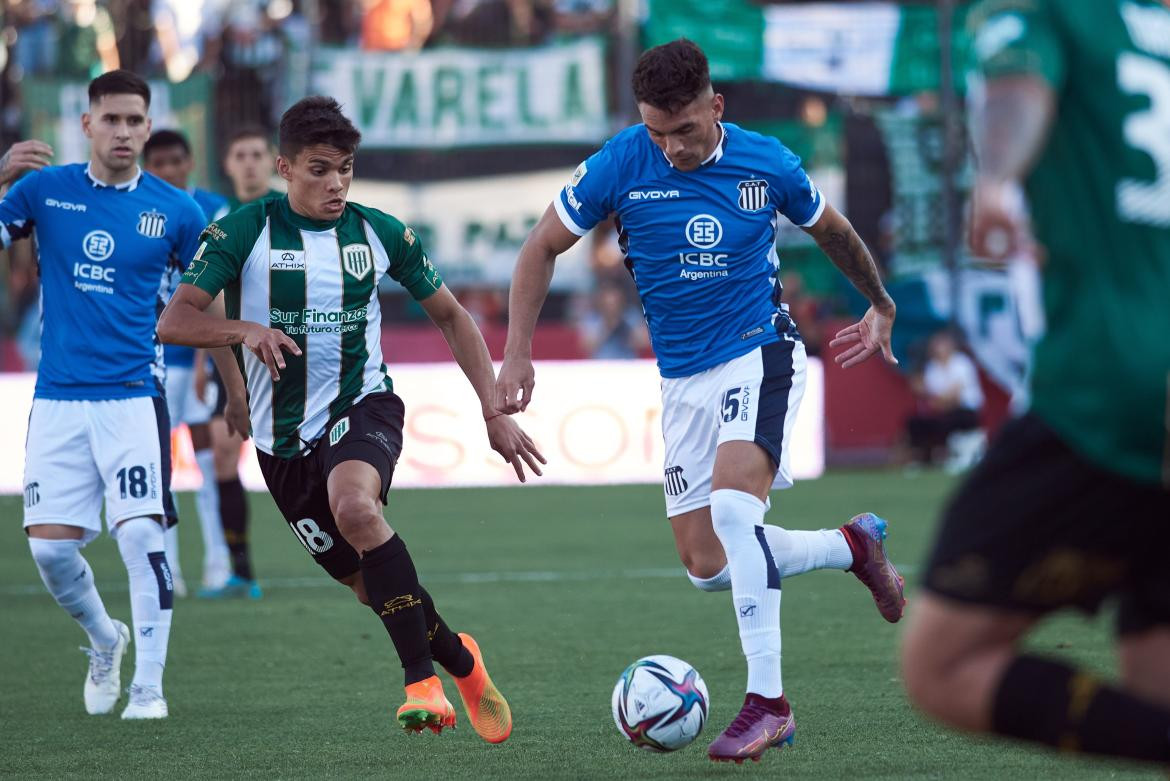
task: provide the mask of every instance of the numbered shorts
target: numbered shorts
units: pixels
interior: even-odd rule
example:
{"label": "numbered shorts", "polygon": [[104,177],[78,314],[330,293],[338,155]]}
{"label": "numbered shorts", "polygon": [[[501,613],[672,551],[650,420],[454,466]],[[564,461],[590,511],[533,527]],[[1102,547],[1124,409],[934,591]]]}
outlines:
{"label": "numbered shorts", "polygon": [[24,482],[24,525],[60,524],[84,528],[86,543],[100,534],[103,500],[106,522],[112,533],[117,522],[140,516],[166,516],[172,524],[176,519],[170,491],[170,427],[166,404],[162,397],[142,397],[105,401],[66,401],[34,398],[28,429]]}
{"label": "numbered shorts", "polygon": [[216,406],[217,388],[213,382],[206,383],[205,400],[200,400],[196,394],[194,378],[195,374],[193,367],[166,367],[166,398],[171,424],[176,427],[181,424],[195,425],[208,423]]}
{"label": "numbered shorts", "polygon": [[381,476],[380,499],[385,504],[395,465],[401,451],[404,407],[400,398],[391,392],[380,392],[367,397],[330,421],[321,437],[312,444],[307,452],[295,458],[281,458],[257,451],[258,461],[267,485],[279,509],[300,543],[333,578],[341,580],[359,570],[359,554],[340,534],[330,508],[327,486],[328,476],[335,466],[345,461],[357,460],[371,464]]}
{"label": "numbered shorts", "polygon": [[1162,536],[1170,515],[1170,489],[1136,482],[1091,463],[1069,447],[1038,416],[1028,414],[1005,425],[982,460],[956,492],[946,509],[927,568],[925,582],[927,590],[955,601],[1040,615],[1066,607],[1094,613],[1108,597],[1118,599],[1118,630],[1124,634],[1170,625],[1170,576]]}
{"label": "numbered shorts", "polygon": [[773,487],[787,488],[792,485],[789,445],[806,378],[806,353],[802,341],[786,339],[758,348],[740,357],[691,376],[662,379],[663,415],[662,419],[665,444],[664,486],[668,518],[710,505],[711,480],[718,446],[727,441],[753,441],[768,452],[777,468]]}

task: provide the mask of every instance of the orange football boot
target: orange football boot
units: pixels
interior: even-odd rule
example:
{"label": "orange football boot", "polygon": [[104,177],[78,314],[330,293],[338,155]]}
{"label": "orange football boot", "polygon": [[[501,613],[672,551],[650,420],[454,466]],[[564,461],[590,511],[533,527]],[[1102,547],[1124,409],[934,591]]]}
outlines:
{"label": "orange football boot", "polygon": [[510,706],[492,682],[485,668],[481,652],[475,640],[465,632],[458,635],[464,646],[473,655],[474,665],[471,673],[464,677],[453,677],[461,696],[465,710],[475,731],[486,741],[494,744],[503,742],[509,737],[512,729]]}
{"label": "orange football boot", "polygon": [[411,684],[405,687],[406,701],[397,711],[397,720],[405,731],[419,733],[426,726],[438,735],[444,727],[454,727],[456,722],[456,714],[452,705],[444,695],[440,679],[435,675]]}

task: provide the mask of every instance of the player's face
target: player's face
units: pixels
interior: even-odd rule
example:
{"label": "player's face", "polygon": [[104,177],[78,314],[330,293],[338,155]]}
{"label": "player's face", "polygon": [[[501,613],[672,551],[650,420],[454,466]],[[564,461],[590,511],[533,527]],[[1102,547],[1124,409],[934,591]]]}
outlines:
{"label": "player's face", "polygon": [[145,157],[144,166],[147,171],[162,179],[173,186],[182,189],[186,189],[194,166],[193,158],[180,146],[154,149]]}
{"label": "player's face", "polygon": [[247,137],[236,140],[229,148],[224,161],[225,170],[237,193],[250,193],[267,190],[274,168],[274,156],[267,140],[257,137]]}
{"label": "player's face", "polygon": [[277,170],[288,183],[288,197],[295,211],[310,218],[320,220],[332,220],[340,217],[345,208],[346,198],[353,176],[354,153],[327,145],[313,145],[303,149],[291,160],[282,155],[277,158]]}
{"label": "player's face", "polygon": [[713,151],[720,138],[718,123],[723,114],[724,104],[723,97],[708,89],[689,104],[675,112],[669,112],[640,102],[638,108],[651,139],[663,152],[675,168],[681,171],[695,171]]}
{"label": "player's face", "polygon": [[135,166],[150,133],[151,126],[145,101],[141,96],[129,94],[103,95],[90,104],[90,111],[82,116],[82,126],[86,136],[91,140],[91,157],[110,173],[117,174],[130,170]]}

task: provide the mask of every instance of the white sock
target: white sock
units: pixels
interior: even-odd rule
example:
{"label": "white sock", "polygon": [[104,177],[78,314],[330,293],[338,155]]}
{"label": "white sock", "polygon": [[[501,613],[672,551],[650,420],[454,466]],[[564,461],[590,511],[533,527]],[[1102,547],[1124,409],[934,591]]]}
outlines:
{"label": "white sock", "polygon": [[700,578],[687,571],[687,576],[695,587],[702,591],[711,592],[723,591],[731,589],[731,579],[729,566],[725,565],[723,569],[715,575],[708,578]]}
{"label": "white sock", "polygon": [[164,537],[165,553],[172,576],[176,580],[180,580],[183,578],[180,564],[178,528],[177,524],[171,526],[165,530]]}
{"label": "white sock", "polygon": [[121,522],[116,529],[116,540],[129,576],[130,598],[135,634],[135,649],[136,663],[133,684],[151,687],[162,693],[162,677],[165,664],[172,616],[173,594],[173,583],[164,548],[164,533],[162,527],[150,517],[140,517]]}
{"label": "white sock", "polygon": [[832,569],[847,570],[853,565],[853,555],[843,534],[839,529],[812,531],[786,529],[772,525],[764,525],[765,535],[781,577],[785,578],[818,569]]}
{"label": "white sock", "polygon": [[764,535],[763,519],[766,504],[749,493],[730,489],[720,489],[711,492],[711,513],[714,530],[723,545],[728,561],[733,599],[742,647],[748,666],[748,692],[771,698],[782,695],[781,664],[780,603],[781,599],[780,578]]}
{"label": "white sock", "polygon": [[30,537],[28,541],[32,555],[45,585],[60,606],[83,627],[94,650],[105,651],[112,649],[118,641],[118,631],[113,623],[95,586],[92,570],[79,551],[83,544],[81,539],[43,539]]}
{"label": "white sock", "polygon": [[215,587],[222,586],[221,582],[208,582],[209,575],[218,580],[229,572],[229,552],[225,540],[222,522],[220,517],[218,489],[214,469],[214,452],[210,447],[195,452],[195,458],[202,475],[202,484],[195,497],[195,501],[199,516],[204,547],[203,572],[204,586]]}

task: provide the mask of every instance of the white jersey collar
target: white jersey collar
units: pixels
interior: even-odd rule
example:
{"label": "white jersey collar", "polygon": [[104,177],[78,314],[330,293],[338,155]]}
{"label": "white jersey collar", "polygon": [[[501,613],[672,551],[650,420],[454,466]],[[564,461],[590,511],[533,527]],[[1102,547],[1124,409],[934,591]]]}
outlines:
{"label": "white jersey collar", "polygon": [[132,191],[136,189],[140,182],[142,177],[142,171],[140,167],[136,166],[135,171],[135,176],[128,181],[116,184],[109,184],[98,179],[92,172],[92,162],[86,164],[85,174],[95,189],[110,188],[123,191]]}
{"label": "white jersey collar", "polygon": [[[699,167],[701,168],[719,161],[723,156],[727,138],[725,128],[721,122],[718,123],[721,133],[720,139],[712,153],[705,159],[701,162]],[[674,167],[668,156],[660,150],[669,166]]]}

